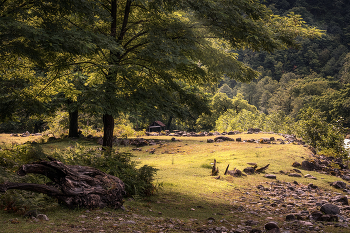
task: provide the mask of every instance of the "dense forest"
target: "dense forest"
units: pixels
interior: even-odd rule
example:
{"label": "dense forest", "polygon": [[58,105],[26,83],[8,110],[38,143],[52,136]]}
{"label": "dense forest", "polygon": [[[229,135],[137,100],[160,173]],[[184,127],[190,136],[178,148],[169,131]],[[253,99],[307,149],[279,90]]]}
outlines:
{"label": "dense forest", "polygon": [[310,106],[323,112],[329,122],[342,119],[345,127],[350,127],[350,98],[349,88],[350,76],[349,72],[350,64],[350,27],[348,23],[350,19],[350,6],[344,1],[295,1],[291,0],[277,1],[265,1],[276,14],[284,15],[290,12],[294,12],[301,15],[308,24],[316,26],[327,33],[320,39],[308,40],[304,41],[299,49],[288,49],[271,53],[262,52],[262,53],[245,50],[239,51],[239,59],[261,73],[259,78],[250,83],[235,82],[225,77],[219,86],[221,91],[233,95],[242,94],[246,100],[260,111],[269,114],[280,111],[289,116],[296,118],[301,109]]}
{"label": "dense forest", "polygon": [[100,131],[104,132],[104,146],[112,146],[113,136],[136,136],[135,132],[145,130],[153,121],[163,121],[169,130],[204,131],[217,131],[246,130],[252,127],[275,132],[297,134],[316,147],[333,148],[337,154],[341,150],[338,142],[344,134],[344,129],[350,126],[350,25],[350,6],[344,1],[285,0],[281,1],[273,0],[247,2],[243,0],[222,4],[218,1],[173,2],[169,1],[62,1],[40,3],[13,1],[4,1],[0,6],[2,43],[0,48],[1,64],[0,110],[0,132],[44,131],[60,135],[79,136],[79,131],[85,135]]}

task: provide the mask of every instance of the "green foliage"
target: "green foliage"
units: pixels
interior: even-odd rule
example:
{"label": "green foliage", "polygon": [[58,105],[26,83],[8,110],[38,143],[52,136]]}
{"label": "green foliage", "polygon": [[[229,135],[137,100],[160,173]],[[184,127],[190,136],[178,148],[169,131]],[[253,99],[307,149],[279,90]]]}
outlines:
{"label": "green foliage", "polygon": [[263,113],[257,111],[253,112],[244,109],[238,113],[232,110],[230,110],[221,115],[216,122],[216,130],[221,131],[232,131],[236,130],[241,131],[246,131],[250,128],[259,128],[265,132],[283,133],[292,134],[295,130],[295,124],[294,120],[280,111],[272,114],[267,115]]}
{"label": "green foliage", "polygon": [[299,115],[300,120],[298,122],[299,126],[297,131],[299,136],[300,136],[309,144],[318,150],[326,152],[329,155],[333,155],[335,154],[343,158],[347,158],[348,155],[345,150],[343,146],[344,142],[344,134],[340,126],[342,122],[337,122],[337,124],[328,123],[322,113],[318,110],[313,109],[309,107],[302,110]]}
{"label": "green foliage", "polygon": [[64,151],[56,151],[52,156],[66,164],[74,165],[89,166],[96,168],[111,175],[117,176],[119,178],[125,183],[127,196],[138,196],[143,197],[153,195],[158,187],[154,183],[154,179],[157,169],[150,166],[145,165],[140,168],[137,168],[137,162],[130,160],[134,156],[129,153],[121,153],[113,151],[110,153],[104,153],[99,150],[93,149],[76,144],[76,146]]}
{"label": "green foliage", "polygon": [[[6,182],[29,183],[33,183],[44,184],[49,181],[46,177],[38,175],[29,174],[23,177],[20,177],[15,173],[21,165],[44,159],[45,155],[40,146],[28,144],[22,145],[3,145],[0,151],[0,183]],[[42,209],[56,204],[56,202],[51,198],[45,195],[27,191],[19,190],[10,190],[0,195],[0,208],[9,212],[14,212],[18,214],[23,214],[30,209]]]}

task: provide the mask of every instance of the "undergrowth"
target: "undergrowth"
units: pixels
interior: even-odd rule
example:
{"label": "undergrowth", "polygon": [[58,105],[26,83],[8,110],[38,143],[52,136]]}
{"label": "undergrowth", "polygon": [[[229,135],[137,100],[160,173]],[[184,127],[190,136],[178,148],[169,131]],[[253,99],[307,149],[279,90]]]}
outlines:
{"label": "undergrowth", "polygon": [[[119,153],[114,151],[108,155],[98,149],[77,144],[65,150],[57,150],[48,156],[53,157],[67,165],[77,165],[94,167],[106,173],[120,178],[125,184],[127,196],[132,197],[137,197],[141,198],[153,195],[156,191],[159,185],[154,184],[154,177],[157,171],[155,168],[145,165],[137,169],[137,163],[131,159],[133,155],[129,153]],[[28,174],[22,177],[16,174],[20,166],[40,160],[46,160],[48,155],[44,153],[40,144],[34,144],[12,145],[3,145],[0,151],[0,183],[27,183],[44,184],[51,181],[46,176],[35,174]],[[57,201],[44,194],[21,190],[8,190],[4,193],[0,193],[0,208],[3,210],[20,214],[24,214],[26,211],[34,209],[45,209],[57,205]]]}

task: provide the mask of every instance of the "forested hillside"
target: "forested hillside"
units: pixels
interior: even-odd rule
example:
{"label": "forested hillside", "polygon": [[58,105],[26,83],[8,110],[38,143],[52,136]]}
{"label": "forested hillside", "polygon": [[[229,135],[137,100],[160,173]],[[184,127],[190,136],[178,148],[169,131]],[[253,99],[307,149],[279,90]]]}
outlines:
{"label": "forested hillside", "polygon": [[250,50],[239,50],[239,59],[261,73],[259,78],[249,84],[236,82],[225,78],[219,86],[234,95],[241,93],[248,102],[264,113],[271,114],[277,111],[281,111],[287,115],[296,118],[301,109],[310,106],[323,112],[328,122],[336,121],[342,119],[344,126],[350,126],[350,75],[349,71],[350,65],[350,27],[348,23],[350,19],[350,5],[341,0],[335,1],[319,1],[307,0],[303,1],[289,0],[278,1],[274,0],[266,0],[267,5],[277,14],[284,15],[291,12],[301,15],[304,21],[325,31],[325,35],[320,39],[304,40],[300,48],[291,48],[272,53],[264,52],[254,52]]}

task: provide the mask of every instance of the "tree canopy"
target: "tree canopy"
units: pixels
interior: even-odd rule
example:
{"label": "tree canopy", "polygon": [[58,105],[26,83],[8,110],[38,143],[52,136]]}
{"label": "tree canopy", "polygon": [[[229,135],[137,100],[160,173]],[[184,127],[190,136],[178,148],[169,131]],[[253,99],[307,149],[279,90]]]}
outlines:
{"label": "tree canopy", "polygon": [[[98,0],[52,1],[9,0],[0,2],[0,36],[1,40],[0,55],[2,60],[6,60],[9,54],[16,57],[25,57],[46,73],[45,77],[53,77],[52,80],[59,79],[62,72],[66,72],[77,66],[82,74],[88,77],[85,86],[91,86],[101,94],[95,96],[95,100],[100,106],[99,111],[103,114],[104,126],[104,146],[112,147],[114,118],[118,113],[131,110],[133,105],[143,102],[150,108],[160,106],[163,98],[138,98],[148,92],[165,90],[169,93],[173,91],[180,93],[184,86],[178,85],[179,81],[192,85],[214,83],[224,75],[246,82],[258,77],[258,72],[238,60],[236,51],[240,49],[248,49],[271,52],[280,49],[300,46],[300,38],[312,38],[322,36],[321,31],[306,24],[298,14],[290,13],[286,16],[274,15],[271,9],[256,0],[203,0],[197,1],[147,0]],[[184,98],[180,95],[183,104],[190,106],[191,98]]]}

